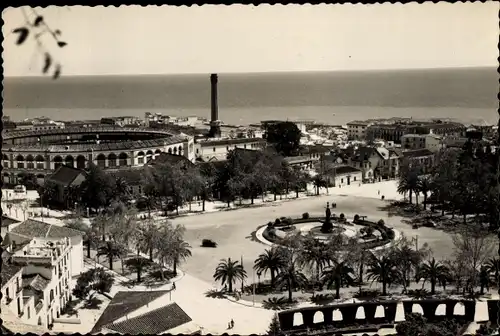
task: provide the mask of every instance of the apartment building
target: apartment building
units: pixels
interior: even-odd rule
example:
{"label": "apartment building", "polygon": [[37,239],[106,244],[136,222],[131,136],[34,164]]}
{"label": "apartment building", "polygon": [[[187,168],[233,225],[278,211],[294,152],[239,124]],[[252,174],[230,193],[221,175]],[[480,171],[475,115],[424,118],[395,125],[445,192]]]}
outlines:
{"label": "apartment building", "polygon": [[221,139],[199,140],[195,146],[195,155],[198,160],[206,161],[215,161],[226,160],[228,153],[236,148],[255,150],[261,149],[265,146],[266,142],[263,138],[237,138],[235,139]]}
{"label": "apartment building", "polygon": [[[53,239],[36,238],[19,245],[11,241],[3,257],[5,266],[2,271],[2,304],[22,321],[28,325],[39,326],[50,330],[54,321],[60,317],[61,311],[71,299],[71,254],[72,246],[69,238]],[[4,311],[1,317],[5,319]],[[9,270],[4,274],[5,269]]]}
{"label": "apartment building", "polygon": [[442,137],[434,134],[406,134],[401,137],[401,148],[409,150],[423,149],[427,149],[433,152],[437,152],[444,147],[444,141]]}
{"label": "apartment building", "polygon": [[366,138],[367,132],[368,127],[372,125],[372,123],[368,121],[352,121],[348,123],[347,124],[347,131],[348,139],[351,140],[362,140]]}

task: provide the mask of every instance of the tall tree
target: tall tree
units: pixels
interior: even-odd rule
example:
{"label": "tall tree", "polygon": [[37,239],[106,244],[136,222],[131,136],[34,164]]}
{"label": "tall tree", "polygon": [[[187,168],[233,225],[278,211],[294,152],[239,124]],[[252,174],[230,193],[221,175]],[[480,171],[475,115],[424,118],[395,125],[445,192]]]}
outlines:
{"label": "tall tree", "polygon": [[436,261],[434,257],[431,260],[426,262],[419,266],[418,273],[417,271],[416,277],[417,283],[420,279],[424,279],[424,283],[428,280],[431,285],[431,294],[434,295],[435,293],[435,288],[437,283],[445,283],[449,276],[449,271],[447,267],[438,261]]}
{"label": "tall tree", "polygon": [[301,135],[301,131],[300,131],[295,123],[287,121],[271,122],[265,126],[265,136],[266,140],[269,144],[273,145],[277,152],[284,156],[289,156],[296,155],[299,149]]}
{"label": "tall tree", "polygon": [[280,270],[275,281],[277,287],[281,287],[286,286],[288,290],[288,299],[291,303],[293,299],[293,288],[303,288],[308,282],[306,277],[299,269],[297,261],[297,256],[292,249],[285,248],[281,248],[282,253],[284,262],[284,266]]}
{"label": "tall tree", "polygon": [[114,179],[100,168],[92,163],[90,163],[88,173],[85,180],[81,185],[81,200],[84,206],[85,206],[96,211],[109,206],[114,199],[116,192],[116,185]]}
{"label": "tall tree", "polygon": [[354,279],[351,274],[355,272],[353,269],[346,261],[342,261],[334,261],[332,266],[329,266],[322,270],[321,279],[323,283],[327,285],[327,289],[334,284],[336,292],[335,297],[336,299],[340,299],[340,288],[344,285],[350,285],[354,283]]}
{"label": "tall tree", "polygon": [[126,251],[123,246],[121,246],[118,244],[112,241],[108,241],[101,245],[98,250],[97,257],[104,256],[106,256],[108,260],[109,264],[109,269],[113,271],[113,262],[115,258],[120,258],[121,260],[122,256],[126,253]]}
{"label": "tall tree", "polygon": [[232,262],[231,258],[226,259],[222,259],[218,265],[213,276],[215,281],[221,281],[222,285],[224,285],[227,283],[229,292],[233,292],[233,285],[236,281],[240,280],[244,280],[247,276],[246,272],[242,265],[237,260]]}
{"label": "tall tree", "polygon": [[263,254],[262,252],[254,262],[254,269],[258,272],[263,272],[265,275],[268,270],[271,276],[271,287],[274,288],[275,282],[275,276],[284,265],[283,257],[278,248],[274,247],[270,249],[266,249]]}
{"label": "tall tree", "polygon": [[373,281],[377,281],[382,283],[382,295],[387,295],[387,285],[390,285],[396,281],[399,276],[397,270],[395,266],[394,260],[387,256],[383,255],[379,256],[371,255],[369,262],[369,267],[367,271],[367,278]]}

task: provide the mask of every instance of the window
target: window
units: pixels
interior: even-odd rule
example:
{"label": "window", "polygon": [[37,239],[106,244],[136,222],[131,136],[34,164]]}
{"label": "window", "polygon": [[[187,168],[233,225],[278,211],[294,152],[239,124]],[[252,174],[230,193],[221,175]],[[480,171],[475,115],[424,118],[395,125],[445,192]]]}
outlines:
{"label": "window", "polygon": [[341,179],[341,183],[344,183],[344,179],[342,177]]}
{"label": "window", "polygon": [[5,296],[7,299],[10,299],[9,290],[8,286],[6,289]]}
{"label": "window", "polygon": [[199,154],[199,148],[196,149],[196,154]]}
{"label": "window", "polygon": [[353,181],[356,181],[356,176],[354,176],[353,179]]}
{"label": "window", "polygon": [[30,319],[30,314],[31,316],[30,312],[30,308],[28,305],[27,310],[27,318]]}

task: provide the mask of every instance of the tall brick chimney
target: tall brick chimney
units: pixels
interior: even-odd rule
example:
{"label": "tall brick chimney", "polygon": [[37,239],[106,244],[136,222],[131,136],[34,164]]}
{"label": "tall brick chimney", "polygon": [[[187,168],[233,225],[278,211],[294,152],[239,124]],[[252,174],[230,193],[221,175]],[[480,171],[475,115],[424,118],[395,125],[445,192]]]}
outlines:
{"label": "tall brick chimney", "polygon": [[221,137],[220,122],[218,116],[218,95],[217,91],[218,79],[218,74],[211,74],[210,78],[211,84],[211,114],[210,127],[209,136],[214,138]]}

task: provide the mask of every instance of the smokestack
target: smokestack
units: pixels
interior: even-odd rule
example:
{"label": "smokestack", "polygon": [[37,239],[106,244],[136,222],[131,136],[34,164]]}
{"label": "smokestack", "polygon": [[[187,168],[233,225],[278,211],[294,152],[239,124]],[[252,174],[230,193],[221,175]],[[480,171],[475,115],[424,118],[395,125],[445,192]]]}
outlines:
{"label": "smokestack", "polygon": [[218,101],[217,103],[218,95],[217,90],[218,78],[217,74],[211,74],[210,78],[211,84],[211,121],[214,122],[218,120]]}
{"label": "smokestack", "polygon": [[218,81],[218,74],[211,74],[210,78],[211,84],[211,117],[210,126],[209,137],[216,138],[221,137],[220,122],[218,116],[218,93],[217,89]]}

